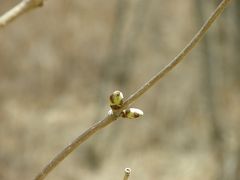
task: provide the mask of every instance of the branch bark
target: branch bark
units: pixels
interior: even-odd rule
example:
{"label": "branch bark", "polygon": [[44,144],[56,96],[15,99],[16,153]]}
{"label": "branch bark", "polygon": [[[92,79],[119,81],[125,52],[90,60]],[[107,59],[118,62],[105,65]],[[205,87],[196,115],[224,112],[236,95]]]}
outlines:
{"label": "branch bark", "polygon": [[12,21],[16,19],[16,18],[29,11],[38,7],[42,6],[44,1],[45,0],[22,0],[21,2],[11,9],[4,14],[0,17],[0,28],[2,28]]}
{"label": "branch bark", "polygon": [[106,116],[103,120],[98,122],[92,126],[75,139],[72,143],[63,149],[55,158],[51,160],[35,178],[35,180],[42,180],[63,160],[75,149],[82,143],[86,141],[89,137],[96,133],[99,130],[105,127],[119,118],[120,112],[132,103],[146,92],[154,85],[163,77],[174,68],[177,64],[181,62],[184,58],[195,46],[202,38],[216,19],[220,16],[228,4],[231,0],[223,0],[200,29],[192,39],[180,53],[166,66],[158,73],[154,76],[146,83],[126,100],[123,104],[122,108],[114,113],[115,114],[110,114]]}

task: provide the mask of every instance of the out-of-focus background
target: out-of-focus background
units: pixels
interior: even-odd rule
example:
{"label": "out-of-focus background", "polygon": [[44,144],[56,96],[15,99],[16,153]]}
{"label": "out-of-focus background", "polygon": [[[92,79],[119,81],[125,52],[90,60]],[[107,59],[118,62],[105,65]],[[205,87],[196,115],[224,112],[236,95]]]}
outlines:
{"label": "out-of-focus background", "polygon": [[[127,97],[167,64],[189,41],[220,1],[194,0],[123,0],[101,1],[70,0],[58,1],[48,0],[43,7],[35,10],[21,17],[0,31],[0,180],[31,179],[61,150],[83,131],[95,122],[102,119],[108,111],[108,96],[118,88]],[[240,174],[240,31],[240,1],[235,0],[231,4],[202,41],[180,65],[132,106],[140,108],[145,112],[144,117],[134,121],[120,119],[95,135],[83,144],[46,178],[56,180],[75,180],[79,179],[100,180],[122,179],[124,168],[129,167],[133,170],[131,180],[147,180],[151,179],[172,180],[240,180]],[[9,1],[0,1],[0,13],[2,14],[20,1],[15,0]]]}

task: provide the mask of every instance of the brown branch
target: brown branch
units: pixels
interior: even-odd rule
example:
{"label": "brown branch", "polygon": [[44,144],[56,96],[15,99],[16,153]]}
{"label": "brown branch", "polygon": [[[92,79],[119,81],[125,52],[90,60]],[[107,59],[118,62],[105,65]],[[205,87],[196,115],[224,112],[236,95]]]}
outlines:
{"label": "brown branch", "polygon": [[35,8],[42,6],[44,0],[22,0],[21,2],[11,9],[4,14],[0,17],[0,28],[4,27],[5,26],[9,23],[14,20],[18,17],[27,12]]}
{"label": "brown branch", "polygon": [[114,114],[110,114],[107,116],[101,121],[100,121],[92,126],[84,132],[78,137],[69,145],[64,149],[52,160],[46,165],[43,169],[35,178],[35,180],[42,180],[65,158],[75,149],[82,143],[88,139],[88,138],[99,130],[105,127],[114,121],[118,118],[120,114],[119,112],[124,109],[142,95],[154,85],[165,75],[173,69],[193,48],[201,39],[210,27],[212,24],[223,11],[227,5],[230,1],[231,0],[223,0],[209,18],[201,28],[192,39],[180,53],[166,66],[157,74],[138,90],[126,100],[121,109],[121,110],[114,112]]}

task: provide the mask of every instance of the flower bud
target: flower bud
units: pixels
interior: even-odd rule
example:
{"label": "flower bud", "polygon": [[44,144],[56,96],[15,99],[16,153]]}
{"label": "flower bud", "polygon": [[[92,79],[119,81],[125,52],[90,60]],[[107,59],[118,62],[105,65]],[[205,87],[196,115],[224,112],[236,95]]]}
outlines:
{"label": "flower bud", "polygon": [[115,110],[120,109],[123,103],[123,97],[124,99],[122,92],[117,90],[115,91],[111,94],[109,98],[110,100],[110,107]]}
{"label": "flower bud", "polygon": [[137,118],[141,116],[143,116],[143,114],[144,114],[142,110],[135,108],[128,108],[130,109],[123,110],[121,114],[121,115],[123,118],[127,118],[132,119]]}

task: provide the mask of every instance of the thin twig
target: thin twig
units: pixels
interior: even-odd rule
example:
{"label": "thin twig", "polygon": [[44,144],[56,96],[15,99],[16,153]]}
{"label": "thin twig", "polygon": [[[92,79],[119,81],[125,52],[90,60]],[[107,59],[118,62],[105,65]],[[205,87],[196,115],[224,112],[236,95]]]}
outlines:
{"label": "thin twig", "polygon": [[0,28],[4,27],[5,26],[9,23],[14,20],[21,15],[37,7],[39,7],[43,5],[43,1],[45,0],[22,0],[21,2],[11,9],[4,14],[0,17]]}
{"label": "thin twig", "polygon": [[124,172],[124,176],[123,180],[128,180],[131,173],[131,169],[129,168],[125,168]]}
{"label": "thin twig", "polygon": [[223,0],[211,15],[201,28],[195,35],[192,39],[178,55],[166,66],[159,72],[154,76],[145,84],[127,99],[124,104],[124,108],[132,103],[143,94],[150,88],[154,85],[166,74],[174,68],[177,64],[183,60],[185,56],[189,53],[202,38],[206,33],[210,27],[217,18],[218,16],[222,14],[227,5],[231,0]]}
{"label": "thin twig", "polygon": [[[132,103],[138,98],[142,95],[154,85],[165,75],[175,67],[193,48],[201,39],[210,27],[212,24],[223,11],[227,5],[231,0],[223,0],[209,18],[201,28],[192,39],[180,53],[166,66],[157,74],[138,90],[126,100],[121,109],[121,110],[125,108]],[[65,148],[52,160],[46,165],[43,169],[35,178],[35,180],[42,180],[65,158],[75,149],[82,143],[88,139],[88,138],[99,130],[105,127],[117,119],[120,115],[119,110],[113,114],[110,114],[107,116],[101,121],[100,121],[92,126],[75,139],[72,143]]]}
{"label": "thin twig", "polygon": [[75,149],[82,143],[88,139],[88,138],[99,130],[105,127],[112,122],[117,119],[117,117],[113,115],[107,115],[103,120],[98,122],[93,125],[88,129],[84,132],[71,143],[67,146],[53,159],[49,162],[46,166],[35,178],[35,180],[40,180],[44,179],[46,175],[50,172],[66,157]]}

